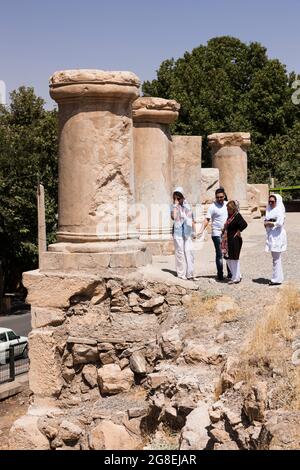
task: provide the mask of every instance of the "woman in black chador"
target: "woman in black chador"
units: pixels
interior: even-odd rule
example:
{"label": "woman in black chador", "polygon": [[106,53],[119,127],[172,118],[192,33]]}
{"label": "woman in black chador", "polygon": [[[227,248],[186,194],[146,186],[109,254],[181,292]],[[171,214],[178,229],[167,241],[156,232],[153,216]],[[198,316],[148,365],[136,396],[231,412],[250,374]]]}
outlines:
{"label": "woman in black chador", "polygon": [[227,262],[229,268],[232,274],[232,277],[228,284],[235,284],[240,282],[241,280],[239,257],[243,241],[242,242],[241,232],[246,228],[248,224],[244,219],[239,212],[238,202],[232,200],[228,202],[227,207],[228,217],[223,229],[222,234],[222,251],[223,255]]}

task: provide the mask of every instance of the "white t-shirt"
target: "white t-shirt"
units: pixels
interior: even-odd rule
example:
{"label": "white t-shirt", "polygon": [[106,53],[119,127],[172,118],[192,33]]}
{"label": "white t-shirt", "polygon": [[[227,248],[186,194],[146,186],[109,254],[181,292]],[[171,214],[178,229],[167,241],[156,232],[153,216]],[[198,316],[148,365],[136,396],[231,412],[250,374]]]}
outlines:
{"label": "white t-shirt", "polygon": [[211,220],[212,228],[212,236],[221,236],[221,232],[228,217],[227,207],[227,201],[225,201],[221,204],[217,202],[212,203],[209,207],[206,216],[206,218]]}

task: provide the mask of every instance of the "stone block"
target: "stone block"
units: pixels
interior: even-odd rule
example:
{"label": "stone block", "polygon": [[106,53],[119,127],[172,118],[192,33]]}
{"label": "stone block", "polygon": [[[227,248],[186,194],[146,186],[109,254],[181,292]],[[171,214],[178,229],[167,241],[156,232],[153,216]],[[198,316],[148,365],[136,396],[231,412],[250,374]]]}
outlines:
{"label": "stone block", "polygon": [[101,393],[106,395],[110,395],[129,391],[134,381],[134,375],[132,371],[128,368],[121,370],[118,364],[109,364],[104,366],[98,370],[98,380],[100,388]]}
{"label": "stone block", "polygon": [[31,309],[31,324],[33,329],[46,327],[47,326],[57,326],[62,324],[65,320],[65,314],[63,310],[52,308],[42,308],[33,306]]}
{"label": "stone block", "polygon": [[38,421],[39,417],[35,416],[25,415],[14,422],[14,423],[10,430],[9,435],[9,446],[10,450],[50,450],[50,445],[48,440],[40,431],[38,427]]}
{"label": "stone block", "polygon": [[61,372],[61,360],[58,351],[58,339],[55,335],[54,330],[42,329],[32,331],[29,335],[29,356],[30,360],[29,379],[30,388],[35,394],[44,397],[53,396],[57,396],[61,390],[63,383]]}

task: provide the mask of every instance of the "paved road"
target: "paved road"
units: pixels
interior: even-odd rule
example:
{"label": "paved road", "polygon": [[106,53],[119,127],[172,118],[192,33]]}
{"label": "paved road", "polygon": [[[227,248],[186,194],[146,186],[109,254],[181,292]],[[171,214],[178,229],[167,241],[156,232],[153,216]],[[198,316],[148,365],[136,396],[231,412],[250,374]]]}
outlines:
{"label": "paved road", "polygon": [[0,327],[10,328],[15,331],[16,334],[22,336],[28,336],[28,335],[32,328],[31,327],[31,313],[28,311],[23,311],[18,314],[13,314],[4,316],[0,316]]}

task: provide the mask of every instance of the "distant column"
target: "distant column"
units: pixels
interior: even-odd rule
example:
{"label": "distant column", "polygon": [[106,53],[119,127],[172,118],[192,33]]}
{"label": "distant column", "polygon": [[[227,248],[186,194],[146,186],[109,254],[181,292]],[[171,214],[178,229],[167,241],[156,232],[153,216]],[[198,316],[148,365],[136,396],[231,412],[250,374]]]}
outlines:
{"label": "distant column", "polygon": [[224,187],[229,199],[239,200],[241,211],[248,211],[247,190],[247,150],[251,142],[250,137],[250,133],[236,132],[230,133],[217,133],[208,136],[208,140],[212,153],[212,161],[213,167],[218,168],[220,173],[220,186]]}
{"label": "distant column", "polygon": [[135,176],[136,186],[136,202],[140,206],[139,229],[141,240],[151,242],[151,250],[153,254],[160,254],[167,251],[163,246],[163,241],[171,239],[171,232],[170,207],[172,193],[173,177],[172,138],[168,126],[177,119],[180,106],[176,101],[150,97],[142,97],[133,102],[134,142]]}
{"label": "distant column", "polygon": [[194,215],[197,221],[199,221],[202,215],[201,200],[201,164],[202,142],[202,136],[182,136],[177,135],[172,136],[173,144],[173,163],[174,167],[173,178],[173,187],[179,186],[183,187],[187,201],[192,205],[194,211]]}

